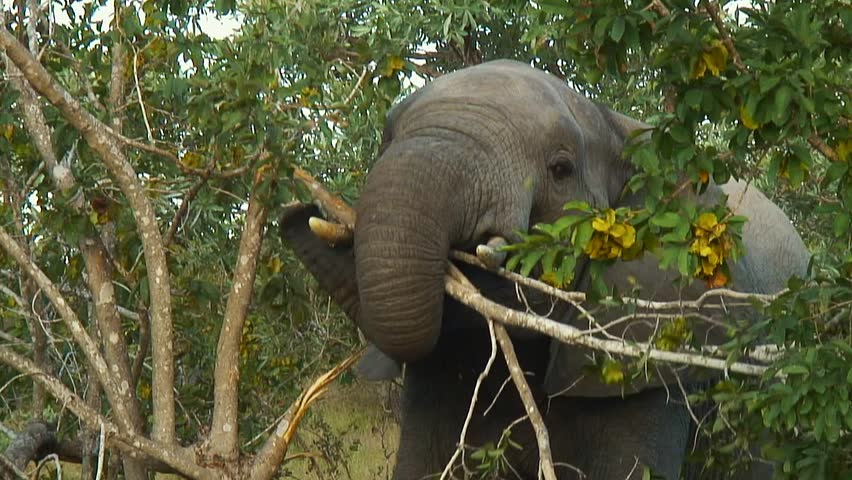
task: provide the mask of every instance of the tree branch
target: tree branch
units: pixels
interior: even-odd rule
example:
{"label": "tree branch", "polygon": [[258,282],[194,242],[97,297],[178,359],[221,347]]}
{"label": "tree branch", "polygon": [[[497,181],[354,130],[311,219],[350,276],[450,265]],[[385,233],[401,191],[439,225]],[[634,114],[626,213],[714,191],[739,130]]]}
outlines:
{"label": "tree branch", "polygon": [[150,285],[154,370],[153,375],[154,433],[155,439],[174,442],[174,367],[170,288],[168,267],[160,233],[152,206],[133,168],[110,133],[110,129],[82,107],[79,102],[58,84],[50,75],[3,26],[0,30],[0,46],[21,71],[32,87],[54,105],[68,122],[79,130],[93,150],[97,152],[116,180],[132,209],[143,247]]}
{"label": "tree branch", "polygon": [[200,466],[193,461],[194,454],[192,450],[171,445],[167,446],[133,433],[121,432],[114,424],[84,403],[80,398],[54,377],[49,375],[29,360],[7,347],[0,345],[0,362],[39,381],[58,402],[66,407],[90,429],[96,431],[103,427],[108,444],[112,444],[124,452],[136,457],[149,457],[160,461],[182,474],[195,479],[210,480],[221,478],[220,474],[206,467]]}
{"label": "tree branch", "polygon": [[[82,349],[87,360],[95,372],[100,383],[104,386],[108,398],[118,418],[131,418],[126,405],[122,400],[130,387],[126,383],[119,387],[112,378],[110,371],[96,344],[86,332],[84,327],[71,307],[66,301],[59,290],[45,274],[28,258],[22,247],[0,226],[0,248],[6,251],[35,282],[42,290],[68,327],[71,334],[75,341]],[[132,433],[133,429],[127,431]]]}
{"label": "tree branch", "polygon": [[745,72],[746,68],[721,18],[718,5],[711,0],[704,0],[704,10],[708,13],[720,34],[722,41],[732,58],[734,64],[740,72]]}
{"label": "tree branch", "polygon": [[211,453],[228,461],[236,460],[239,452],[238,439],[239,435],[238,426],[238,391],[240,374],[239,367],[239,354],[243,328],[251,300],[256,273],[257,262],[261,248],[268,210],[264,205],[262,196],[259,192],[257,181],[249,199],[245,226],[240,242],[232,284],[227,303],[218,343],[214,376],[214,405],[209,444]]}
{"label": "tree branch", "polygon": [[[97,235],[88,235],[80,240],[79,247],[88,273],[87,280],[95,306],[95,316],[103,341],[105,359],[107,363],[116,374],[116,381],[123,386],[131,381],[126,342],[121,329],[121,322],[117,313],[111,272],[105,247]],[[16,76],[12,82],[21,95],[19,103],[27,129],[43,159],[54,182],[61,191],[68,194],[79,187],[70,169],[59,163],[52,146],[52,133],[46,122],[37,96],[30,86],[24,81],[18,68],[7,58],[7,69]],[[118,391],[122,398],[113,398],[110,402],[121,401],[126,408],[115,408],[118,423],[124,431],[137,431],[143,427],[137,399],[133,388],[125,388]],[[129,479],[141,479],[144,472],[136,462],[129,458],[124,461]],[[71,208],[84,215],[85,200],[83,195],[79,195],[76,202],[71,202]]]}
{"label": "tree branch", "polygon": [[164,245],[167,249],[172,243],[179,227],[181,226],[188,212],[190,204],[194,199],[209,179],[215,165],[212,161],[210,166],[196,181],[183,197],[180,205],[173,218],[168,231],[164,239]]}
{"label": "tree branch", "polygon": [[252,480],[269,480],[276,472],[283,461],[290,443],[302,419],[307,412],[310,406],[326,392],[329,385],[342,373],[351,367],[363,354],[364,348],[351,355],[331,370],[318,378],[311,386],[307,388],[289,408],[254,459],[248,478]]}
{"label": "tree branch", "polygon": [[[535,432],[539,453],[539,473],[547,480],[556,480],[556,475],[554,469],[548,432],[543,419],[521,368],[510,337],[502,324],[493,324],[493,332],[503,353],[512,379],[525,407],[525,411]],[[449,274],[453,279],[473,291],[478,291],[472,283],[455,266],[450,263]],[[486,317],[489,324],[493,323],[492,317]]]}
{"label": "tree branch", "polygon": [[294,169],[293,178],[299,181],[305,185],[314,199],[318,207],[325,211],[336,220],[351,231],[354,231],[356,218],[355,211],[342,200],[330,193],[306,171],[298,167]]}
{"label": "tree branch", "polygon": [[816,133],[812,133],[808,138],[808,141],[811,146],[818,151],[829,160],[833,162],[839,162],[840,160],[839,156],[836,151],[824,142]]}
{"label": "tree branch", "polygon": [[575,327],[557,322],[547,318],[513,310],[496,303],[462,285],[449,277],[445,287],[448,294],[483,315],[507,325],[516,326],[541,333],[570,345],[578,345],[605,352],[634,357],[646,357],[652,360],[689,365],[756,376],[763,375],[769,367],[739,362],[731,363],[721,359],[707,357],[698,353],[665,351],[656,349],[647,343],[600,339],[589,335]]}

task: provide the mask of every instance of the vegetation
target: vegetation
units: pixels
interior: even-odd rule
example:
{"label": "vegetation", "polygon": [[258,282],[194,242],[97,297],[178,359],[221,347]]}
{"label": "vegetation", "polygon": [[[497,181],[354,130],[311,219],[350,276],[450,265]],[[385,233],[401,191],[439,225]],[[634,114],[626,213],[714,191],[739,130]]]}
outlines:
{"label": "vegetation", "polygon": [[[519,58],[566,80],[588,96],[654,126],[649,140],[630,153],[639,171],[629,186],[650,191],[644,210],[596,210],[573,204],[571,217],[532,231],[512,259],[527,273],[540,264],[548,284],[565,287],[578,255],[589,254],[600,268],[653,248],[662,262],[718,287],[728,282],[727,257],[737,250],[737,219],[719,208],[708,212],[674,199],[673,192],[735,177],[751,180],[788,210],[815,255],[809,278],[791,280],[788,292],[761,309],[766,320],[748,328],[731,325],[731,342],[722,348],[731,363],[744,358],[754,345],[769,343],[783,349],[759,378],[731,376],[708,391],[720,413],[706,430],[715,448],[703,460],[727,468],[741,452],[755,446],[780,465],[779,478],[843,478],[852,472],[852,181],[851,156],[852,12],[848,0],[722,2],[713,0],[479,2],[470,0],[412,1],[309,0],[297,2],[206,0],[17,2],[1,16],[0,49],[6,52],[0,88],[0,404],[4,431],[20,431],[34,419],[58,424],[58,438],[77,445],[86,477],[98,469],[97,440],[105,432],[110,471],[141,479],[146,468],[173,470],[198,478],[271,478],[287,449],[268,434],[303,387],[357,348],[356,333],[277,240],[275,220],[279,204],[308,197],[292,175],[301,166],[351,202],[377,151],[384,117],[394,101],[425,81],[461,67],[496,58]],[[667,352],[695,342],[682,319],[663,329],[654,345]],[[226,38],[213,38],[200,25],[217,15],[239,19],[240,29]],[[618,383],[636,366],[612,358],[602,364],[603,379]],[[598,282],[589,295],[599,297],[613,294]],[[491,465],[502,466],[490,451],[479,455]],[[141,449],[143,461],[125,454]],[[255,452],[253,461],[236,461]]]}

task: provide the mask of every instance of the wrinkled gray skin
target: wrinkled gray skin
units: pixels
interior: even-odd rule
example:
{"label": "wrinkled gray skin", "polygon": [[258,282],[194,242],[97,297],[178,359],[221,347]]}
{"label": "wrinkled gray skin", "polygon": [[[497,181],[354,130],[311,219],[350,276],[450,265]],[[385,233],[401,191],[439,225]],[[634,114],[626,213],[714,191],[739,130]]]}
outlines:
{"label": "wrinkled gray skin", "polygon": [[[393,110],[386,125],[381,155],[369,175],[357,207],[358,219],[353,247],[333,249],[307,231],[307,217],[319,214],[312,206],[288,206],[282,218],[282,235],[305,265],[378,349],[370,352],[360,370],[375,378],[396,375],[396,362],[407,362],[403,396],[403,419],[395,480],[415,479],[441,471],[457,442],[475,380],[488,358],[490,347],[483,319],[443,294],[443,281],[449,248],[470,249],[495,234],[511,239],[534,223],[555,220],[568,200],[584,200],[599,208],[641,202],[641,195],[623,198],[622,189],[634,171],[620,156],[632,132],[643,125],[588,100],[552,76],[516,62],[499,61],[468,68],[440,78],[408,97]],[[512,331],[517,352],[549,429],[554,461],[574,465],[592,479],[641,478],[642,464],[669,479],[697,475],[682,464],[692,441],[690,419],[677,386],[665,387],[653,382],[638,382],[624,390],[582,377],[582,368],[593,354],[540,336]],[[729,193],[728,204],[751,219],[744,232],[748,253],[733,268],[734,287],[745,291],[772,292],[782,289],[788,276],[804,274],[809,254],[786,216],[757,190],[737,182],[720,187],[711,185],[701,202],[714,202]],[[500,355],[481,391],[465,443],[474,447],[497,441],[504,427],[525,413],[513,388],[505,388],[486,417],[482,414],[508,375]],[[605,274],[608,282],[628,292],[628,276],[638,279],[644,297],[664,300],[695,297],[705,288],[698,282],[681,291],[673,286],[674,274],[659,271],[651,256],[634,262],[617,264]],[[508,450],[507,457],[522,479],[537,479],[537,447],[531,430],[526,421],[514,427],[511,438],[523,446],[523,451]],[[519,307],[513,286],[487,273],[460,264],[463,271],[488,296],[508,306]],[[557,304],[551,316],[584,327],[570,308]],[[642,340],[648,337],[649,327],[634,324],[615,333]],[[548,300],[529,292],[528,298],[535,310],[544,314],[553,307]],[[680,372],[687,389],[698,387],[704,377],[693,372]],[[573,469],[557,467],[559,478],[578,478]],[[756,465],[754,478],[766,478],[766,466]],[[618,317],[619,311],[600,316],[604,322]],[[715,339],[713,330],[696,332]],[[581,271],[576,288],[586,285]]]}

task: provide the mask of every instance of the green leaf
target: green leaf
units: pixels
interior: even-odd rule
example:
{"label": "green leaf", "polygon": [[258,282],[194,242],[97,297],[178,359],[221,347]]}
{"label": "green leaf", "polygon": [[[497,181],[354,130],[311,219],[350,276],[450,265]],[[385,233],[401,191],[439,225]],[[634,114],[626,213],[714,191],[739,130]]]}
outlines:
{"label": "green leaf", "polygon": [[525,255],[521,262],[521,269],[520,274],[523,276],[528,276],[532,269],[537,265],[539,260],[541,259],[545,252],[540,250],[536,250]]}
{"label": "green leaf", "polygon": [[850,214],[847,212],[840,212],[834,216],[833,227],[833,232],[836,237],[844,237],[849,230],[850,222]]}
{"label": "green leaf", "polygon": [[684,100],[687,105],[693,109],[697,109],[701,105],[703,94],[703,90],[695,88],[687,91],[684,96]]}
{"label": "green leaf", "polygon": [[613,17],[606,16],[600,19],[596,24],[594,30],[594,37],[596,41],[600,41],[604,39],[605,33],[613,19]]}
{"label": "green leaf", "polygon": [[759,81],[759,88],[761,94],[765,94],[771,90],[781,81],[781,77],[773,76],[762,76]]}
{"label": "green leaf", "polygon": [[563,205],[563,210],[568,211],[574,210],[578,210],[582,212],[590,212],[591,208],[587,201],[572,201]]}
{"label": "green leaf", "polygon": [[622,16],[617,16],[614,21],[612,28],[610,31],[610,36],[613,41],[619,43],[624,33],[625,27],[625,18]]}
{"label": "green leaf", "polygon": [[795,365],[789,365],[782,368],[781,372],[787,375],[804,375],[809,373],[809,371],[806,367],[802,365],[798,365],[794,364]]}
{"label": "green leaf", "polygon": [[790,113],[789,109],[794,91],[789,85],[785,84],[779,87],[775,92],[774,98],[772,119],[775,124],[780,126],[784,124],[789,117]]}
{"label": "green leaf", "polygon": [[672,228],[678,225],[682,221],[682,217],[678,213],[672,212],[665,212],[651,218],[650,222],[651,224],[665,228]]}
{"label": "green leaf", "polygon": [[576,228],[572,242],[575,248],[582,249],[588,243],[592,236],[593,232],[592,224],[590,220],[588,220],[578,224],[577,229]]}

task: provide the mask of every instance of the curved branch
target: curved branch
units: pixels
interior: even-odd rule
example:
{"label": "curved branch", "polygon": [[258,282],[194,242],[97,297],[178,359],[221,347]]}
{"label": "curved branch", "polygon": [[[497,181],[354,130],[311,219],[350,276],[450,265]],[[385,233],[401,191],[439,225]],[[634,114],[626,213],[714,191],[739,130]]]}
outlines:
{"label": "curved branch", "polygon": [[131,418],[123,398],[130,386],[123,384],[121,388],[117,385],[110,374],[109,369],[94,340],[87,334],[83,325],[77,317],[74,311],[64,298],[59,290],[53,283],[27,256],[22,247],[0,226],[0,248],[6,251],[35,282],[40,287],[65,323],[75,341],[81,348],[87,360],[95,372],[99,381],[103,386],[112,406],[115,410],[118,417]]}
{"label": "curved branch", "polygon": [[10,348],[0,345],[0,362],[24,374],[29,375],[44,386],[47,391],[61,404],[67,407],[78,418],[92,430],[100,430],[102,425],[108,443],[131,455],[141,455],[160,461],[186,476],[204,480],[211,480],[222,478],[220,474],[206,467],[198,465],[194,460],[194,452],[190,449],[163,444],[133,433],[121,432],[116,425],[85,404],[85,402],[54,377],[49,375],[26,358],[16,353]]}
{"label": "curved branch", "polygon": [[173,339],[171,311],[170,283],[164,248],[154,211],[134,170],[113,137],[109,128],[90,113],[68,92],[59,85],[44,68],[4,26],[0,30],[0,46],[20,70],[33,88],[54,105],[68,122],[79,130],[93,150],[97,152],[114,177],[131,206],[141,238],[150,282],[152,333],[154,348],[153,396],[154,438],[174,442],[174,376]]}

